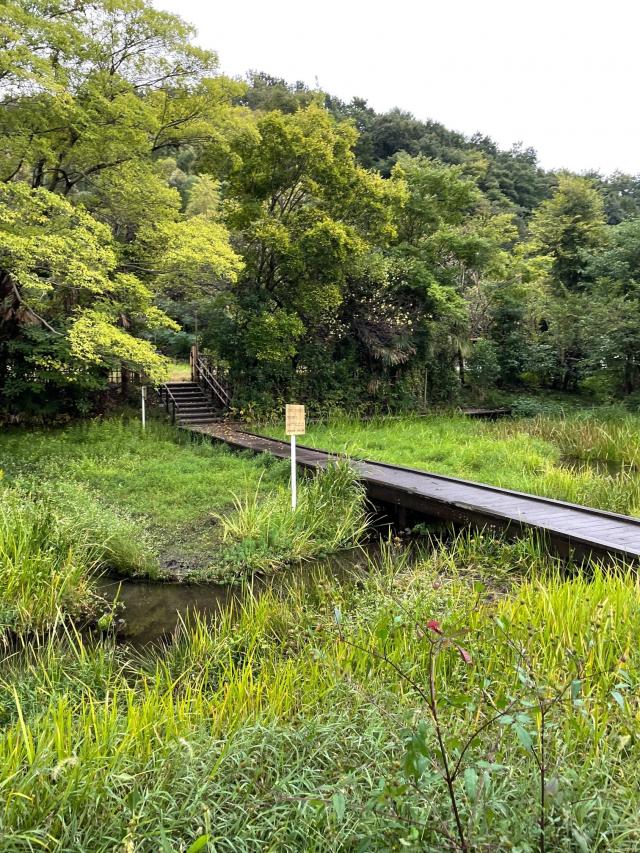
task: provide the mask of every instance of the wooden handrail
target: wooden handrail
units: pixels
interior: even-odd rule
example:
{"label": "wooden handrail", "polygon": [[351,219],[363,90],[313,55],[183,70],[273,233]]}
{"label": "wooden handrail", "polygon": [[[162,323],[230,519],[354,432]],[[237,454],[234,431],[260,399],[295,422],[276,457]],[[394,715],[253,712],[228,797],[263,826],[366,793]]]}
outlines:
{"label": "wooden handrail", "polygon": [[176,399],[167,385],[166,384],[157,389],[162,403],[162,395],[165,395],[164,403],[167,414],[170,412],[170,402],[171,404],[171,421],[174,425],[176,421]]}
{"label": "wooden handrail", "polygon": [[194,367],[195,381],[199,384],[204,383],[212,394],[221,402],[224,407],[229,407],[231,400],[231,396],[228,390],[221,383],[216,376],[214,371],[204,358],[198,354],[196,354],[193,367]]}

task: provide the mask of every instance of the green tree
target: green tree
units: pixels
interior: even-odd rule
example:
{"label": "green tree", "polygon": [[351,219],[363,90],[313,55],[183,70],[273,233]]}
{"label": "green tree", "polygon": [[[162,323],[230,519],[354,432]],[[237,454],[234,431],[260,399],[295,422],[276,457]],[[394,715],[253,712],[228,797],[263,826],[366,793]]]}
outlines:
{"label": "green tree", "polygon": [[2,29],[6,50],[0,119],[0,175],[6,179],[15,177],[67,194],[109,168],[190,142],[212,138],[211,121],[239,90],[238,86],[212,77],[217,65],[216,55],[190,45],[193,29],[173,15],[157,10],[143,0],[102,0],[86,3],[10,0],[2,6]]}
{"label": "green tree", "polygon": [[393,175],[406,181],[408,189],[408,199],[400,215],[395,257],[402,263],[404,288],[412,291],[420,319],[416,327],[417,350],[429,365],[430,382],[437,384],[439,374],[453,382],[453,366],[456,365],[460,381],[464,382],[465,359],[472,334],[469,305],[485,279],[502,275],[509,260],[508,247],[518,236],[511,214],[496,214],[474,180],[466,174],[463,166],[448,166],[421,156],[413,158],[401,155]]}
{"label": "green tree", "polygon": [[493,340],[479,339],[474,343],[467,361],[467,370],[473,387],[480,392],[480,398],[484,397],[488,390],[496,385],[500,376],[500,367],[496,344]]}
{"label": "green tree", "polygon": [[553,260],[551,274],[558,287],[567,291],[579,290],[584,284],[586,254],[602,247],[606,240],[606,228],[603,198],[590,180],[565,173],[558,176],[558,185],[551,198],[542,203],[531,218],[530,227],[533,251],[550,256]]}
{"label": "green tree", "polygon": [[143,0],[97,0],[91,3],[66,0],[9,0],[0,9],[0,41],[5,48],[0,65],[0,179],[2,342],[2,385],[15,399],[20,389],[46,383],[99,385],[105,367],[120,361],[159,379],[163,364],[145,339],[156,327],[175,325],[155,304],[162,297],[194,298],[215,291],[236,278],[242,266],[209,194],[205,200],[204,178],[190,187],[194,201],[184,213],[181,192],[188,180],[179,165],[194,164],[203,145],[223,158],[230,150],[230,140],[247,122],[233,103],[243,86],[214,75],[218,59],[192,44],[193,29],[175,16],[157,10]]}
{"label": "green tree", "polygon": [[165,360],[157,355],[150,343],[137,337],[135,332],[174,325],[171,320],[154,306],[152,291],[133,275],[118,272],[117,255],[109,229],[80,208],[72,206],[69,201],[43,188],[33,189],[22,183],[0,184],[0,303],[2,310],[0,337],[0,397],[7,401],[40,393],[48,386],[92,385],[92,369],[109,367],[122,363],[157,380],[165,375]]}
{"label": "green tree", "polygon": [[616,170],[609,176],[603,178],[599,173],[593,173],[589,175],[596,185],[603,196],[606,217],[609,224],[616,225],[627,219],[640,216],[640,176],[627,174]]}
{"label": "green tree", "polygon": [[628,394],[640,389],[640,217],[626,220],[609,230],[609,241],[606,247],[589,258],[588,270],[593,281],[581,313],[580,329],[584,358],[583,366],[590,377],[597,377],[601,387],[606,379],[612,392]]}
{"label": "green tree", "polygon": [[236,233],[236,244],[241,250],[247,266],[234,292],[235,330],[218,343],[221,354],[234,359],[245,379],[258,371],[262,378],[268,361],[273,365],[278,384],[283,381],[283,374],[299,368],[300,353],[296,342],[304,336],[310,340],[334,321],[348,289],[349,280],[375,244],[388,242],[395,234],[393,220],[395,207],[403,202],[403,189],[400,180],[386,181],[356,165],[353,149],[357,135],[350,125],[338,123],[321,107],[314,104],[290,114],[271,112],[257,117],[256,134],[242,137],[235,151],[237,159],[228,179],[225,206],[228,226]]}

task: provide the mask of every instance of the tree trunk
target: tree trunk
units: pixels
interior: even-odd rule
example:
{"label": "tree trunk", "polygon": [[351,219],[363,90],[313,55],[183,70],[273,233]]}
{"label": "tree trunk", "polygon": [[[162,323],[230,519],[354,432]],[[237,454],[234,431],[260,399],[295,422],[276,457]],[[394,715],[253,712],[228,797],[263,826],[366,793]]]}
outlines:
{"label": "tree trunk", "polygon": [[17,315],[20,305],[15,295],[12,282],[8,273],[0,271],[0,400],[5,400],[5,390],[9,366],[9,343],[18,336],[19,326]]}

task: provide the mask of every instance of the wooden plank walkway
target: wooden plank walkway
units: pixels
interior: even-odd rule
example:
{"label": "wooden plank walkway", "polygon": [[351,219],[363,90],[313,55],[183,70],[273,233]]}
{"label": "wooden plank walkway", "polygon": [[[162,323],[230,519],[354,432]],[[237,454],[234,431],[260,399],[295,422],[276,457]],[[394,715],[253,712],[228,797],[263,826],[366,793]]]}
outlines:
{"label": "wooden plank walkway", "polygon": [[[458,524],[488,525],[508,529],[533,529],[541,532],[561,553],[606,554],[632,561],[640,560],[640,518],[622,515],[410,468],[366,460],[350,459],[366,486],[369,497],[374,501]],[[290,458],[289,443],[250,433],[228,425],[216,424],[189,425],[191,431],[209,436],[239,450],[269,453],[279,458]],[[339,459],[337,454],[297,445],[297,462],[303,467],[313,469],[325,467],[332,460]]]}
{"label": "wooden plank walkway", "polygon": [[512,409],[509,407],[503,407],[499,408],[463,408],[459,410],[464,416],[481,419],[488,419],[493,420],[502,417],[509,417],[512,413]]}

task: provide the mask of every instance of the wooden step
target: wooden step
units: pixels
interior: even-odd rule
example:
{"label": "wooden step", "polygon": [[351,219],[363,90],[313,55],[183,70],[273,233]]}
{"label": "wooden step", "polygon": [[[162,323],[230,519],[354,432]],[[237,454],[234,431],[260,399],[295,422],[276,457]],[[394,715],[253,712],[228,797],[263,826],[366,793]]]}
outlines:
{"label": "wooden step", "polygon": [[182,415],[178,413],[177,418],[179,423],[205,423],[219,420],[219,417],[213,412],[208,412],[208,413],[188,415],[186,414]]}
{"label": "wooden step", "polygon": [[199,384],[192,382],[168,382],[163,386],[168,402],[173,404],[174,408],[175,420],[181,425],[196,424],[205,424],[219,421],[223,407],[212,401]]}

